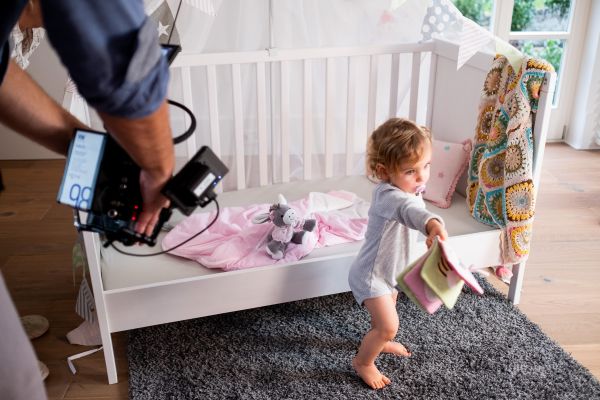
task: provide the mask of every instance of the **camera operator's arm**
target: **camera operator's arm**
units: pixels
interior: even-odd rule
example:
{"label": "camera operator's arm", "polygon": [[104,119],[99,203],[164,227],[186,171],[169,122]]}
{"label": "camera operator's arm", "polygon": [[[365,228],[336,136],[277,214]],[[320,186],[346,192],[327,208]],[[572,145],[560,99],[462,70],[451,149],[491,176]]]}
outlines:
{"label": "camera operator's arm", "polygon": [[11,129],[60,154],[66,155],[75,128],[86,128],[86,126],[75,117],[64,109],[53,99],[24,71],[12,60],[8,64],[7,72],[0,86],[0,121]]}
{"label": "camera operator's arm", "polygon": [[174,165],[174,155],[173,144],[168,115],[168,106],[165,101],[157,110],[148,116],[136,119],[129,119],[114,116],[103,113],[99,113],[107,129],[112,135],[141,168],[140,184],[144,201],[143,211],[136,226],[136,231],[150,235],[157,221],[161,208],[166,207],[169,201],[160,194],[160,190],[171,176]]}
{"label": "camera operator's arm", "polygon": [[169,76],[167,63],[159,48],[156,26],[145,14],[142,0],[81,1],[77,0],[40,1],[44,23],[49,39],[77,86],[79,92],[100,115],[108,132],[112,135],[141,168],[140,182],[144,204],[142,213],[139,217],[136,231],[150,234],[162,207],[168,203],[159,191],[171,175],[174,163],[173,146],[165,100]]}

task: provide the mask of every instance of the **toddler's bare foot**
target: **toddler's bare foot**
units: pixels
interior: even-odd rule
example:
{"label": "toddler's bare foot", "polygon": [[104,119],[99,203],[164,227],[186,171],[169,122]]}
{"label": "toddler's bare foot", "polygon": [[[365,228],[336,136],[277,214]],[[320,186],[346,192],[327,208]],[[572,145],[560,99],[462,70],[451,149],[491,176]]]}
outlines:
{"label": "toddler's bare foot", "polygon": [[383,375],[379,371],[374,364],[367,365],[363,365],[358,363],[355,356],[352,361],[352,365],[354,369],[361,379],[369,386],[374,389],[380,389],[384,387],[390,383],[390,379]]}
{"label": "toddler's bare foot", "polygon": [[388,341],[384,346],[382,352],[388,353],[392,353],[403,357],[410,357],[412,353],[408,351],[405,346],[400,343],[391,341]]}

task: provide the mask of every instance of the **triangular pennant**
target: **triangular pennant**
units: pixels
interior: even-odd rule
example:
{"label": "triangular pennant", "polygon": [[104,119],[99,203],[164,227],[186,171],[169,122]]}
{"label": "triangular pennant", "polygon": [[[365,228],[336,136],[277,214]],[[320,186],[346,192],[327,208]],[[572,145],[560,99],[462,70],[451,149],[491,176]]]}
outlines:
{"label": "triangular pennant", "polygon": [[92,290],[90,288],[87,282],[87,279],[83,279],[81,283],[75,307],[77,314],[83,318],[90,323],[94,323],[95,319],[95,304]]}
{"label": "triangular pennant", "polygon": [[431,4],[427,9],[421,28],[422,40],[426,41],[432,39],[433,36],[437,34],[438,36],[444,32],[449,27],[454,25],[459,22],[460,12],[450,3],[446,0],[433,0]]}
{"label": "triangular pennant", "polygon": [[471,20],[463,17],[463,26],[460,34],[458,55],[457,60],[457,70],[461,68],[475,53],[483,48],[494,39],[494,36],[489,32]]}
{"label": "triangular pennant", "polygon": [[391,0],[390,5],[390,10],[395,10],[401,7],[407,0]]}
{"label": "triangular pennant", "polygon": [[153,1],[145,7],[149,16],[157,25],[157,34],[160,43],[180,43],[179,33],[175,26],[174,27],[175,22],[173,13],[167,1],[156,2],[158,1]]}

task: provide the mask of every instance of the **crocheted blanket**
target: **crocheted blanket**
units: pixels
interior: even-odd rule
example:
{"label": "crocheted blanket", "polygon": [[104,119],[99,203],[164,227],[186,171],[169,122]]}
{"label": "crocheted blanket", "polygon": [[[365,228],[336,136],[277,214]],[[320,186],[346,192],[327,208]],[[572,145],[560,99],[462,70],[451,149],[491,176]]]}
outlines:
{"label": "crocheted blanket", "polygon": [[516,74],[506,57],[497,55],[485,80],[479,107],[479,114],[474,144],[469,165],[467,199],[471,214],[475,219],[483,223],[501,228],[501,254],[503,264],[508,265],[524,261],[528,258],[535,204],[533,176],[533,130],[534,114],[537,110],[540,89],[546,72],[554,70],[552,66],[545,61],[525,57]]}

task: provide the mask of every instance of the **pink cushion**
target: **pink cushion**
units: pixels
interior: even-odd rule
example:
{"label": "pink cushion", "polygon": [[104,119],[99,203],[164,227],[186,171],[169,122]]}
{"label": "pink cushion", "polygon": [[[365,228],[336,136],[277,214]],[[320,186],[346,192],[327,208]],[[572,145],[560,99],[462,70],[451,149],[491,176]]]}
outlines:
{"label": "pink cushion", "polygon": [[450,208],[452,196],[455,190],[457,183],[468,164],[472,145],[472,140],[468,139],[461,143],[452,143],[434,139],[432,146],[432,155],[430,176],[423,198],[431,202],[435,205],[441,208]]}

